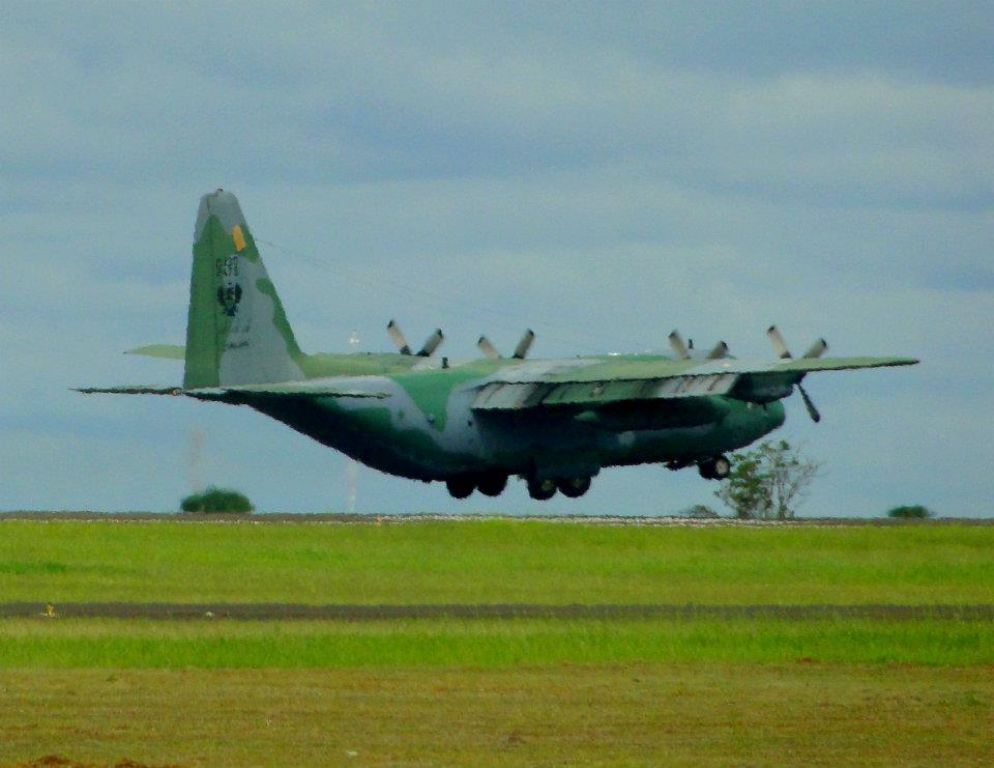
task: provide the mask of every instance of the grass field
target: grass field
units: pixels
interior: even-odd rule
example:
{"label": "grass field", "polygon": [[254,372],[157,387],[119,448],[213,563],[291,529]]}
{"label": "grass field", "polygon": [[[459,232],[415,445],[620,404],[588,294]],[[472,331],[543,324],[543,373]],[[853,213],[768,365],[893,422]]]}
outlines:
{"label": "grass field", "polygon": [[994,603],[994,527],[957,526],[700,528],[580,525],[540,521],[474,520],[467,521],[366,524],[236,524],[0,521],[0,601],[266,602],[387,604],[438,603],[527,603],[880,604]]}
{"label": "grass field", "polygon": [[[18,765],[56,754],[93,765],[112,765],[125,758],[151,765],[551,766],[556,765],[994,765],[994,624],[988,619],[921,617],[910,619],[749,617],[740,612],[728,618],[556,619],[552,618],[275,621],[25,618],[0,620],[0,766]],[[26,522],[0,521],[0,602],[62,602],[308,603],[421,605],[459,603],[785,605],[989,605],[994,603],[994,528],[966,526],[702,528],[613,526],[494,520],[368,524],[253,524]]]}

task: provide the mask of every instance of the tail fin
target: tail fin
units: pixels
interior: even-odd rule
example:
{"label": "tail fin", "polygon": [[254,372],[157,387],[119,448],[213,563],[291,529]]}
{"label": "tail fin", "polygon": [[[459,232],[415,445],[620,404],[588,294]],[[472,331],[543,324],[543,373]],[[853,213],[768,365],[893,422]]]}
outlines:
{"label": "tail fin", "polygon": [[265,268],[235,196],[220,189],[202,197],[195,226],[185,362],[184,388],[192,388],[304,380],[300,365],[303,356],[287,320],[283,307]]}

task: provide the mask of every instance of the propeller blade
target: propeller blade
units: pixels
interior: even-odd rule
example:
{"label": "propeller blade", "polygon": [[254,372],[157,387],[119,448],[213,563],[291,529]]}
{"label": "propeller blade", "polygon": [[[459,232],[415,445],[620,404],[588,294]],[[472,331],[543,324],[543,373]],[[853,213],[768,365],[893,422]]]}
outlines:
{"label": "propeller blade", "polygon": [[827,342],[822,338],[820,338],[804,353],[803,358],[809,359],[821,357],[828,348]]}
{"label": "propeller blade", "polygon": [[690,359],[690,354],[686,345],[678,331],[674,330],[669,335],[669,342],[674,352],[679,359],[685,360]]}
{"label": "propeller blade", "polygon": [[817,423],[821,421],[821,416],[819,412],[808,394],[801,384],[797,383],[797,387],[802,397],[809,415],[814,422]]}
{"label": "propeller blade", "polygon": [[398,324],[392,319],[387,326],[387,332],[392,341],[397,348],[400,354],[405,355],[411,355],[412,351]]}
{"label": "propeller blade", "polygon": [[486,336],[481,336],[476,344],[485,357],[494,360],[500,359],[500,355],[498,351]]}
{"label": "propeller blade", "polygon": [[729,349],[728,345],[723,341],[719,341],[711,350],[707,355],[707,359],[723,359],[728,355]]}
{"label": "propeller blade", "polygon": [[421,349],[417,352],[417,356],[422,357],[430,357],[441,344],[444,340],[444,335],[441,329],[436,329],[425,341]]}
{"label": "propeller blade", "polygon": [[767,334],[773,345],[775,353],[782,359],[790,359],[792,356],[787,347],[782,335],[779,330],[775,325],[771,325],[767,330]]}
{"label": "propeller blade", "polygon": [[527,329],[516,347],[512,356],[515,359],[521,360],[525,359],[535,339],[535,334],[531,329]]}

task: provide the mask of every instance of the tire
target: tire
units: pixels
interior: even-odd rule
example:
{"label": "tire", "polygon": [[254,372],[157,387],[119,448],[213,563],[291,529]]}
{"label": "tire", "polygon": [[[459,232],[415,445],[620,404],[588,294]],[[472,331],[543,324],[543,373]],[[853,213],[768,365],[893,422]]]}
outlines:
{"label": "tire", "polygon": [[728,458],[722,455],[700,461],[698,465],[699,472],[702,478],[712,480],[723,480],[729,476],[731,469],[731,464]]}
{"label": "tire", "polygon": [[454,477],[446,480],[446,486],[449,493],[453,498],[460,499],[464,499],[470,496],[475,489],[475,485],[471,479],[464,477]]}
{"label": "tire", "polygon": [[556,485],[554,481],[550,480],[540,480],[528,479],[528,490],[531,498],[542,501],[550,499],[556,494]]}
{"label": "tire", "polygon": [[507,475],[489,475],[480,479],[478,483],[478,488],[481,493],[490,497],[497,497],[505,490],[508,480]]}
{"label": "tire", "polygon": [[712,463],[713,468],[714,479],[722,480],[728,477],[731,471],[731,463],[729,459],[723,455],[715,458]]}
{"label": "tire", "polygon": [[565,496],[571,498],[577,498],[585,494],[589,489],[591,485],[591,478],[586,476],[567,478],[559,480],[556,484],[560,492]]}

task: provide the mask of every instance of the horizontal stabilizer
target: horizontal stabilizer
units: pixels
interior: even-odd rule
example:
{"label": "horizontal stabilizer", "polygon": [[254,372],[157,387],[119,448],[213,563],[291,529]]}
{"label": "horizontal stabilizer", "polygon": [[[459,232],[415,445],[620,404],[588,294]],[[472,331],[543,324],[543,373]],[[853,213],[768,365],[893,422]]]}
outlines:
{"label": "horizontal stabilizer", "polygon": [[286,398],[319,398],[323,397],[344,398],[373,398],[380,399],[390,397],[389,393],[362,389],[357,387],[344,386],[341,382],[337,382],[333,379],[314,379],[304,381],[267,384],[256,384],[186,390],[183,394],[200,399],[226,399],[232,396],[247,395],[256,395]]}
{"label": "horizontal stabilizer", "polygon": [[134,395],[138,394],[157,395],[179,395],[184,394],[184,390],[180,387],[173,386],[169,387],[137,385],[124,385],[112,387],[96,387],[76,388],[75,391],[85,394],[123,394]]}
{"label": "horizontal stabilizer", "polygon": [[184,389],[180,387],[166,387],[135,385],[127,385],[112,387],[95,387],[79,388],[75,390],[85,394],[171,395],[181,395],[203,400],[235,401],[244,396],[266,396],[290,398],[320,398],[324,397],[345,398],[388,398],[389,393],[346,386],[331,379],[314,379],[305,381],[267,384],[260,384]]}
{"label": "horizontal stabilizer", "polygon": [[166,359],[185,360],[185,346],[181,345],[167,344],[153,344],[126,351],[125,354],[136,355]]}

